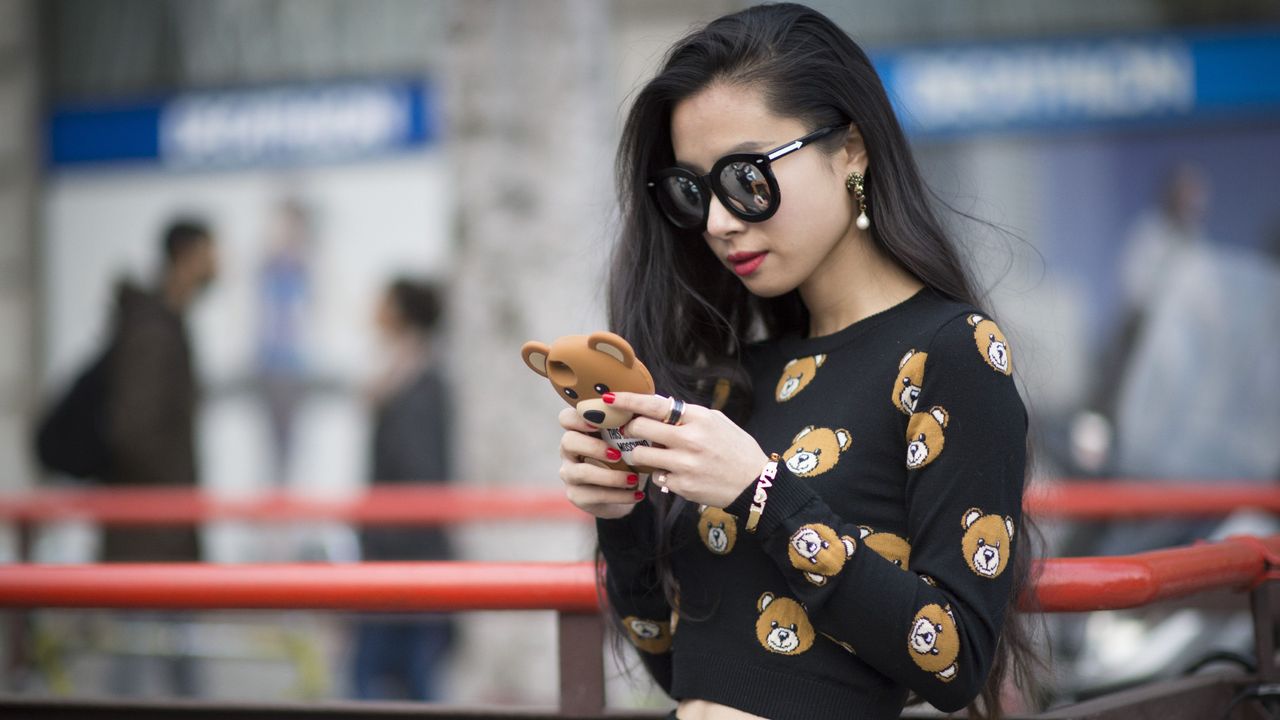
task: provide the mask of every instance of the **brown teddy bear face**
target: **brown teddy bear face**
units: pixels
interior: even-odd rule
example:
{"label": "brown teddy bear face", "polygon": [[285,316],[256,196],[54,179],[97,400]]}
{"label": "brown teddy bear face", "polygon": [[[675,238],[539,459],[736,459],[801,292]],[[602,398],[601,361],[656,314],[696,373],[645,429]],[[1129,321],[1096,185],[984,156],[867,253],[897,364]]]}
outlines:
{"label": "brown teddy bear face", "polygon": [[914,618],[909,634],[908,643],[911,656],[915,663],[925,671],[934,673],[940,680],[949,681],[955,677],[956,669],[955,662],[959,652],[959,640],[954,621],[949,606],[943,607],[936,604],[928,604],[923,607]]}
{"label": "brown teddy bear face", "polygon": [[965,532],[962,543],[964,557],[971,570],[981,577],[993,579],[999,576],[1006,567],[1011,555],[1011,543],[1014,536],[1014,523],[1010,517],[1003,517],[993,514],[984,514],[979,508],[971,508],[965,512],[962,522]]}
{"label": "brown teddy bear face", "polygon": [[1011,375],[1012,371],[1011,359],[1006,338],[994,322],[977,314],[971,314],[967,319],[968,323],[974,327],[974,338],[980,353],[987,364],[994,369],[1006,375]]}
{"label": "brown teddy bear face", "polygon": [[634,616],[629,616],[621,620],[631,642],[639,649],[650,654],[659,654],[667,652],[671,648],[672,636],[669,627],[658,621],[645,619]]}
{"label": "brown teddy bear face", "polygon": [[943,451],[945,439],[943,431],[947,425],[949,417],[945,409],[939,406],[935,406],[927,412],[912,413],[907,432],[907,467],[911,469],[921,468],[935,460]]}
{"label": "brown teddy bear face", "polygon": [[823,524],[805,524],[793,534],[789,540],[788,555],[793,567],[803,572],[809,582],[821,586],[842,570],[846,560],[852,556],[855,550],[855,540],[849,536],[841,537],[832,529]]}
{"label": "brown teddy bear face", "polygon": [[778,402],[784,402],[792,398],[807,386],[815,376],[818,368],[822,366],[826,358],[826,354],[812,356],[790,360],[784,367],[783,372],[776,386],[775,397]]}
{"label": "brown teddy bear face", "polygon": [[906,540],[894,534],[886,532],[877,532],[867,526],[859,526],[860,538],[864,545],[901,568],[905,570],[909,569],[909,560],[911,548]]}
{"label": "brown teddy bear face", "polygon": [[731,552],[736,542],[737,524],[735,517],[721,509],[707,506],[703,506],[700,512],[698,524],[699,535],[706,547],[712,552],[719,555],[726,555]]}
{"label": "brown teddy bear face", "polygon": [[927,353],[911,349],[901,359],[899,365],[899,372],[894,383],[892,400],[895,406],[905,414],[909,415],[914,412],[924,379],[925,364],[927,357]]}
{"label": "brown teddy bear face", "polygon": [[620,427],[630,420],[633,415],[605,404],[601,397],[605,392],[615,391],[654,393],[654,385],[648,370],[635,356],[630,344],[616,334],[602,331],[586,335],[563,336],[549,345],[532,341],[522,346],[522,358],[531,369],[548,379],[563,399],[576,409],[580,417],[586,422],[603,429]]}
{"label": "brown teddy bear face", "polygon": [[756,624],[757,639],[763,647],[771,652],[786,655],[797,655],[805,652],[812,647],[815,637],[815,632],[803,607],[794,600],[787,598],[776,598],[772,593],[766,592],[758,599],[757,608],[760,614]]}
{"label": "brown teddy bear face", "polygon": [[840,454],[851,445],[851,438],[847,430],[841,429],[818,428],[808,425],[793,438],[793,443],[783,456],[787,468],[797,476],[810,477],[824,473],[837,465]]}

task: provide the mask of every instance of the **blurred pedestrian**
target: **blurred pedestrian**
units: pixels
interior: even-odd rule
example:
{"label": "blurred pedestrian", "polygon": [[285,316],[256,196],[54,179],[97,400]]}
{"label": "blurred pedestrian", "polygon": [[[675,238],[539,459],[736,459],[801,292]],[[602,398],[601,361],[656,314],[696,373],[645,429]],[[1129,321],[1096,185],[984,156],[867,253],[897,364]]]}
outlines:
{"label": "blurred pedestrian", "polygon": [[[115,335],[109,361],[105,412],[110,464],[101,482],[111,487],[199,487],[195,426],[198,393],[191,346],[185,322],[185,313],[215,278],[218,264],[214,236],[207,223],[183,218],[170,224],[163,237],[163,267],[155,287],[142,287],[126,280],[118,286],[115,316]],[[101,559],[105,562],[199,561],[202,555],[196,526],[175,527],[107,527],[103,532]],[[178,614],[159,616],[134,615],[125,625],[125,637],[136,644],[153,635],[156,621],[164,620],[171,654],[166,663],[172,692],[185,696],[196,695],[198,677],[188,647],[189,627]],[[117,693],[137,695],[147,674],[139,661],[150,649],[129,647],[112,669],[111,683]]]}
{"label": "blurred pedestrian", "polygon": [[310,296],[310,266],[311,222],[307,209],[300,201],[290,198],[281,202],[273,211],[267,242],[269,249],[260,269],[258,280],[259,306],[259,325],[257,341],[257,366],[258,382],[270,425],[273,443],[272,481],[279,487],[288,483],[297,412],[306,394],[307,367],[305,345]]}
{"label": "blurred pedestrian", "polygon": [[[374,485],[416,482],[445,482],[451,477],[449,428],[450,420],[448,385],[439,365],[436,334],[442,311],[441,292],[433,285],[402,277],[388,285],[377,308],[376,323],[385,345],[385,363],[367,391],[373,415],[371,480]],[[427,701],[439,699],[440,666],[454,634],[450,620],[442,617],[418,617],[401,619],[383,618],[364,620],[357,626],[353,670],[353,692],[360,699],[397,698]],[[443,560],[452,556],[447,536],[440,528],[367,528],[361,533],[363,559],[370,561]]]}

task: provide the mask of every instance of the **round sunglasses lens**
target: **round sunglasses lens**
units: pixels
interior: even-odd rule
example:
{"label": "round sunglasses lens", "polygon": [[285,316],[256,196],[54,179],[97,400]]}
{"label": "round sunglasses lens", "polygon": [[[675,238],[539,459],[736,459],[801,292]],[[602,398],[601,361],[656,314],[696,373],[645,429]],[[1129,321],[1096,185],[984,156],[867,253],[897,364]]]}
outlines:
{"label": "round sunglasses lens", "polygon": [[740,161],[730,163],[721,170],[719,177],[720,184],[733,207],[731,209],[743,215],[759,215],[767,211],[772,206],[773,198],[769,184],[762,170],[751,162]]}
{"label": "round sunglasses lens", "polygon": [[661,205],[673,223],[682,228],[696,227],[702,223],[705,204],[702,191],[697,183],[691,178],[675,175],[664,178],[659,184],[658,198]]}

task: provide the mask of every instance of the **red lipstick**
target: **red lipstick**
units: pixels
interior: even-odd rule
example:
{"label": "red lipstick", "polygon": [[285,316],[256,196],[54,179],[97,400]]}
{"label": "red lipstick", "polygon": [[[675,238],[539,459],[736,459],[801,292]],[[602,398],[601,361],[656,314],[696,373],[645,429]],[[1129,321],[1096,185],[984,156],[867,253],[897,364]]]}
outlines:
{"label": "red lipstick", "polygon": [[761,251],[759,252],[740,252],[731,254],[725,258],[732,266],[734,271],[738,276],[743,277],[750,275],[756,271],[760,266],[768,252]]}

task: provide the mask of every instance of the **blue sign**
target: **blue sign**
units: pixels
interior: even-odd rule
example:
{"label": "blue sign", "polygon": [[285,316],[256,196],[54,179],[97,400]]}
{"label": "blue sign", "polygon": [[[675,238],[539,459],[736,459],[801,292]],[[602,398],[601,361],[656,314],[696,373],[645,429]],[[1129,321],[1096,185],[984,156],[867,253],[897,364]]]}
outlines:
{"label": "blue sign", "polygon": [[1185,121],[1280,112],[1280,30],[1214,35],[1165,35],[927,47],[885,51],[872,57],[908,132],[918,135],[945,135],[989,131],[1087,127],[1121,123]]}
{"label": "blue sign", "polygon": [[351,160],[421,146],[435,139],[434,115],[426,85],[412,82],[379,82],[188,94],[161,101],[119,107],[65,108],[55,111],[49,119],[49,161],[53,166],[66,167],[122,162],[156,162],[172,168],[197,169]]}

